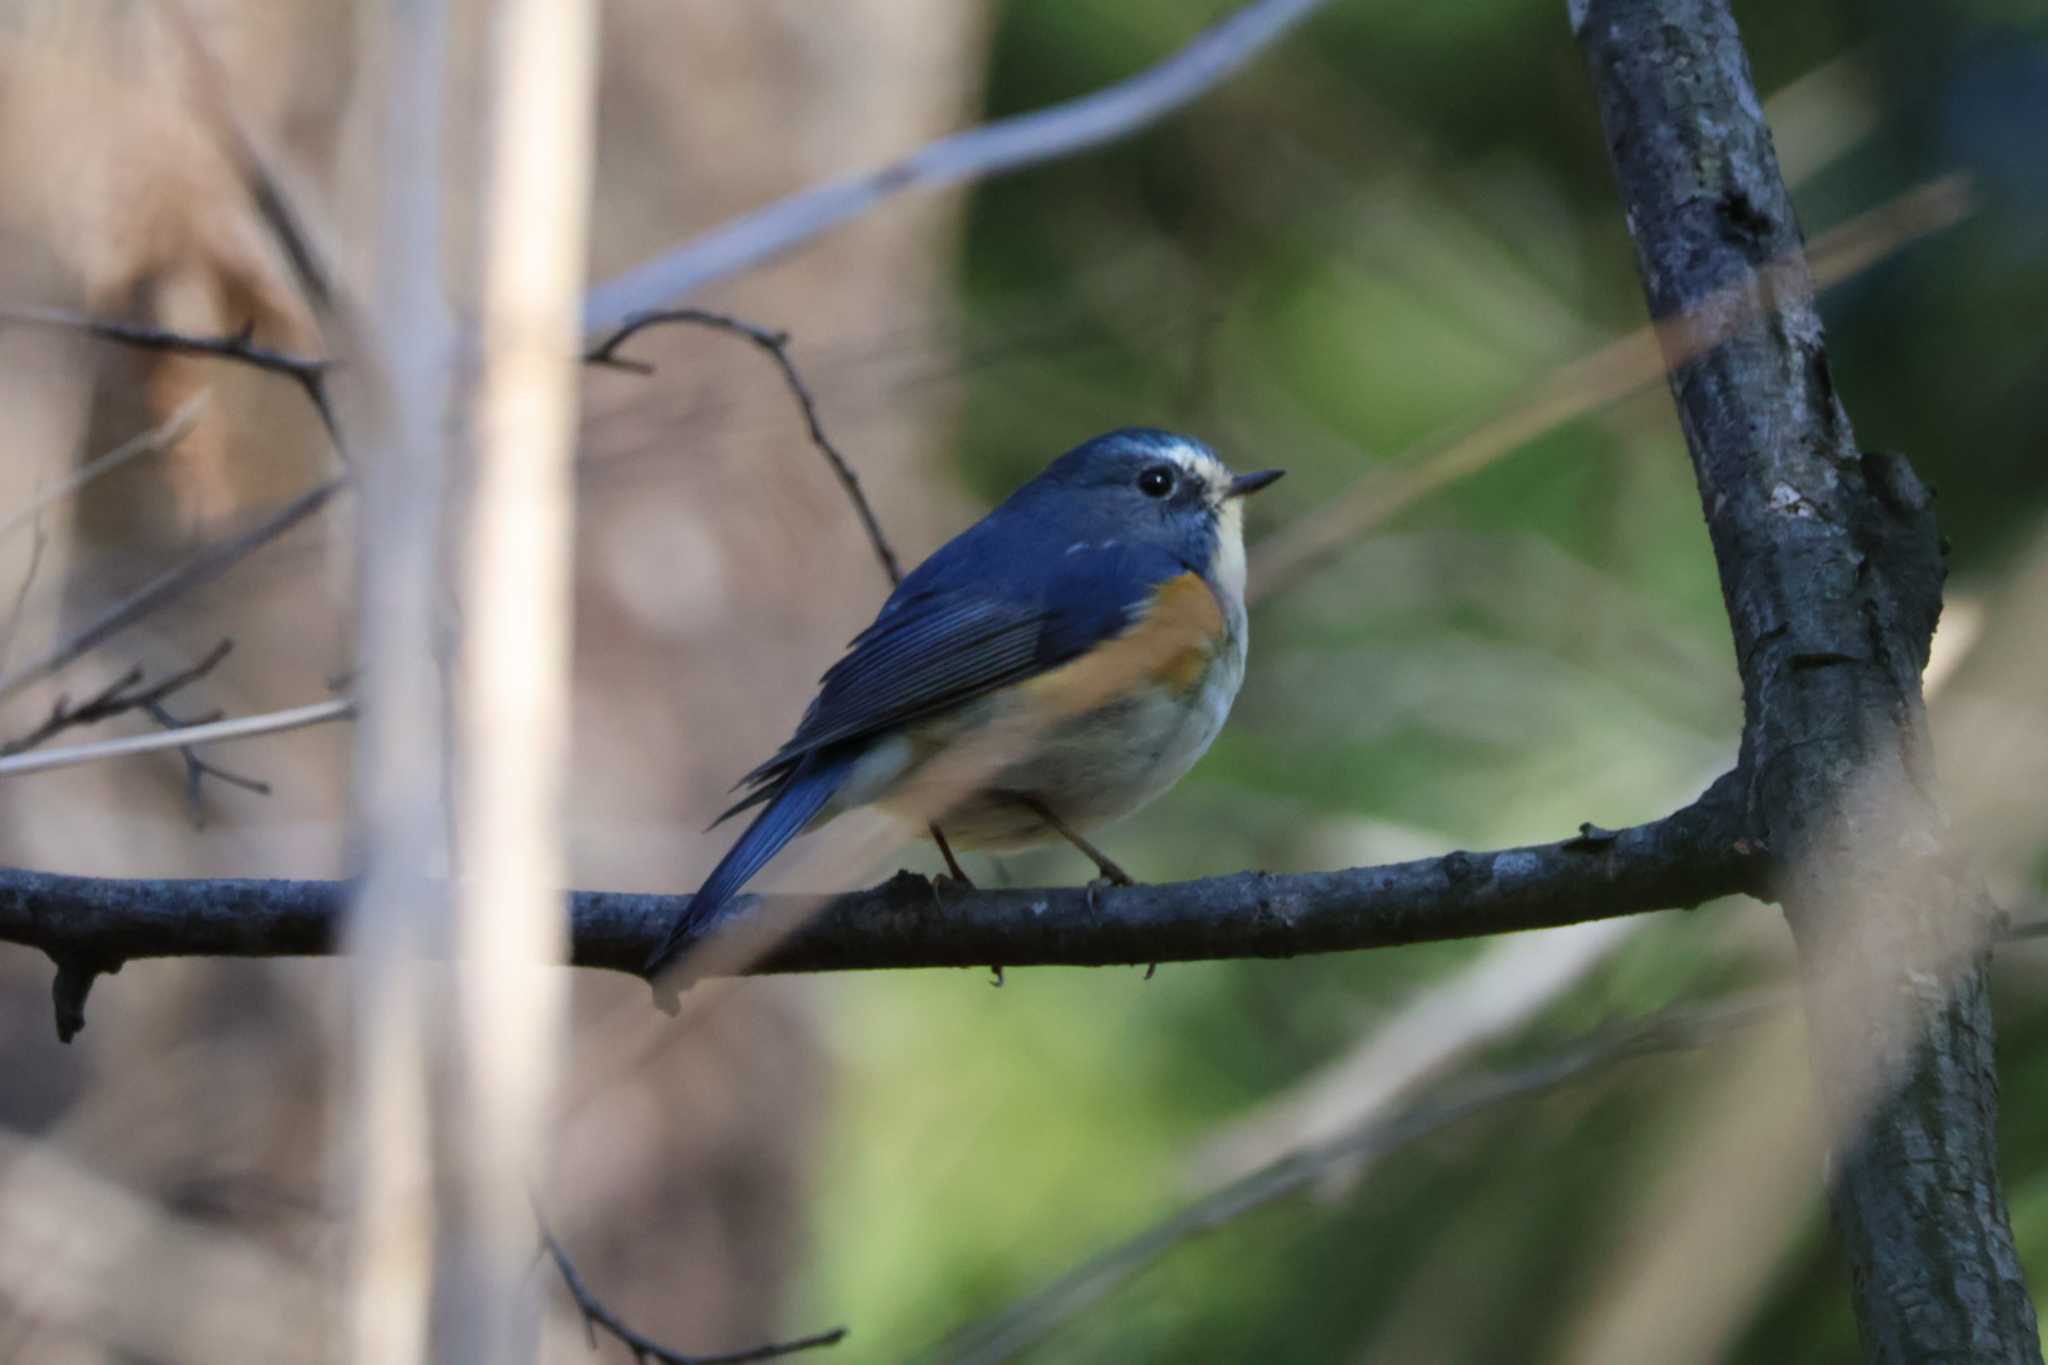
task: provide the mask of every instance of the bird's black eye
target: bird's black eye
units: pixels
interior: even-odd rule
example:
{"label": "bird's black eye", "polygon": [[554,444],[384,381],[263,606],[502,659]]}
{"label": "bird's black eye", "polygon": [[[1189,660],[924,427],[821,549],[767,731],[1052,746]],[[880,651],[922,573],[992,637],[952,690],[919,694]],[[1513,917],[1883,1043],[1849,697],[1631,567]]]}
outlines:
{"label": "bird's black eye", "polygon": [[1143,470],[1138,477],[1137,484],[1140,491],[1153,498],[1164,498],[1172,493],[1176,484],[1175,472],[1171,466],[1157,465]]}

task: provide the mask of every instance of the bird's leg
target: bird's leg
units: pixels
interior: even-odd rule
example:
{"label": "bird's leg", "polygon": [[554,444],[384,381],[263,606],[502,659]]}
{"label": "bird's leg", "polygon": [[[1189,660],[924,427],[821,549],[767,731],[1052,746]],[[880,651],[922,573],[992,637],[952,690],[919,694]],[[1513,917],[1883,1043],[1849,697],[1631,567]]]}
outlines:
{"label": "bird's leg", "polygon": [[[947,864],[949,874],[944,879],[970,890],[974,889],[974,885],[961,866],[942,831],[936,822],[928,822],[928,830]],[[1001,964],[992,964],[990,969],[992,973],[991,985],[1000,988],[1004,983],[1004,970]],[[935,881],[934,896],[939,892]]]}
{"label": "bird's leg", "polygon": [[[1052,829],[1097,865],[1101,883],[1122,886],[1136,885],[1135,879],[1091,842],[1069,826],[1046,804],[1032,796],[1017,793],[1016,799],[1036,813]],[[1095,886],[1091,885],[1091,903]]]}
{"label": "bird's leg", "polygon": [[974,889],[974,884],[962,868],[942,831],[935,821],[927,824],[929,833],[936,844],[947,866],[949,879],[968,889]]}

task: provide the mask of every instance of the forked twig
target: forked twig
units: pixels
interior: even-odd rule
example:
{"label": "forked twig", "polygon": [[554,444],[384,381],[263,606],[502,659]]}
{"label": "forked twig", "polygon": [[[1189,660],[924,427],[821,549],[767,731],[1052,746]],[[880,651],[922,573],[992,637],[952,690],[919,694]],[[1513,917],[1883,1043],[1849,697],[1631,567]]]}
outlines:
{"label": "forked twig", "polygon": [[223,359],[289,378],[305,393],[330,437],[339,442],[339,432],[325,383],[334,363],[328,359],[304,357],[254,343],[252,327],[215,337],[198,336],[142,324],[87,316],[60,309],[16,306],[0,308],[0,322],[78,331],[104,341],[139,350]]}
{"label": "forked twig", "polygon": [[[211,778],[256,795],[268,796],[273,792],[270,783],[225,769],[199,756],[196,745],[184,744],[177,749],[185,764],[187,776],[186,793],[188,811],[195,828],[204,828],[206,822],[202,788],[204,779]],[[167,730],[180,730],[221,720],[223,715],[217,711],[202,716],[180,719],[159,703],[145,708],[154,720]]]}
{"label": "forked twig", "polygon": [[233,640],[224,638],[197,663],[145,688],[143,668],[134,666],[79,705],[73,706],[67,696],[59,696],[46,717],[37,727],[16,739],[0,742],[0,759],[35,749],[66,730],[93,725],[130,712],[149,712],[175,693],[209,674],[233,649]]}

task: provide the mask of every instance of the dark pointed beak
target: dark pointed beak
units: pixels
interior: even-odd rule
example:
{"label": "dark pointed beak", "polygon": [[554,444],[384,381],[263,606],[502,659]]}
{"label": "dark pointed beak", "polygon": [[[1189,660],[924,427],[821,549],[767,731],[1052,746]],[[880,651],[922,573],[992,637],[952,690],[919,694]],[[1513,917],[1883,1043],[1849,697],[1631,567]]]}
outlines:
{"label": "dark pointed beak", "polygon": [[1243,497],[1263,489],[1280,479],[1287,471],[1280,469],[1270,469],[1236,476],[1229,485],[1227,497]]}

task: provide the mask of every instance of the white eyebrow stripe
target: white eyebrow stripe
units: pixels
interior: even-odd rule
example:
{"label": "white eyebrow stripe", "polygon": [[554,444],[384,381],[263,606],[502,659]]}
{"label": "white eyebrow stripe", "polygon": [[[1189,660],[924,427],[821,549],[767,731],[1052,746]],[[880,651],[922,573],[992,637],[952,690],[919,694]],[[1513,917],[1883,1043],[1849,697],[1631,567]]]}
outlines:
{"label": "white eyebrow stripe", "polygon": [[1227,489],[1230,477],[1228,470],[1216,456],[1204,447],[1188,441],[1177,439],[1162,447],[1161,453],[1175,462],[1187,476],[1198,480],[1212,500],[1222,498]]}

